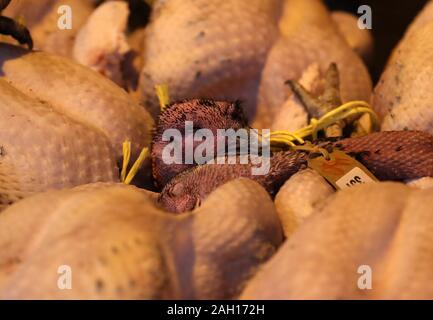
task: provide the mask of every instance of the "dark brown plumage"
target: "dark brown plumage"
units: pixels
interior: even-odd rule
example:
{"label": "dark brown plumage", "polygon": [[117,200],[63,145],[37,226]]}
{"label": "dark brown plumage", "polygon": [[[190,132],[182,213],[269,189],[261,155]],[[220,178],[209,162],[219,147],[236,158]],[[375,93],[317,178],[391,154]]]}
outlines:
{"label": "dark brown plumage", "polygon": [[[375,133],[361,137],[344,139],[333,143],[326,143],[330,147],[340,149],[355,157],[381,180],[400,180],[420,178],[426,176],[433,176],[433,136],[427,133],[414,131],[397,131],[393,132],[383,132]],[[216,188],[229,181],[237,178],[244,177],[257,181],[272,195],[276,193],[282,184],[292,175],[306,166],[308,157],[305,152],[287,151],[275,153],[270,159],[271,169],[267,175],[261,175],[252,176],[251,171],[252,164],[243,164],[205,165],[190,169],[172,179],[165,187],[159,197],[159,202],[167,211],[180,212],[191,210]]]}
{"label": "dark brown plumage", "polygon": [[433,136],[429,133],[417,131],[385,131],[354,138],[344,139],[334,143],[335,147],[349,154],[354,156],[361,162],[380,180],[402,180],[413,179],[428,176],[433,176]]}
{"label": "dark brown plumage", "polygon": [[[165,130],[170,129],[176,129],[180,131],[183,136],[185,136],[185,121],[192,121],[195,130],[204,128],[209,129],[213,132],[214,136],[216,136],[217,129],[227,129],[231,128],[236,130],[247,126],[247,122],[239,102],[234,102],[216,101],[204,99],[193,99],[175,103],[169,106],[161,113],[153,136],[152,145],[152,159],[153,175],[155,182],[158,187],[163,187],[172,178],[177,174],[198,164],[166,164],[162,159],[162,154],[164,147],[170,142],[162,140],[162,136]],[[198,142],[194,144],[193,151],[199,143]],[[215,155],[217,141],[215,139]],[[181,148],[185,149],[184,141]]]}
{"label": "dark brown plumage", "polygon": [[[191,210],[216,188],[233,179],[243,177],[252,179],[258,182],[272,195],[276,193],[284,182],[293,174],[307,166],[308,154],[304,152],[291,151],[277,152],[271,155],[269,173],[262,175],[252,175],[253,164],[240,164],[238,159],[237,164],[205,164],[198,167],[196,163],[190,164],[165,164],[161,157],[162,151],[168,142],[162,141],[162,134],[167,129],[178,129],[185,136],[184,127],[186,121],[193,121],[195,129],[205,128],[210,129],[215,136],[217,129],[234,129],[247,128],[246,120],[240,105],[236,103],[198,99],[172,104],[161,114],[153,140],[152,150],[153,168],[154,177],[159,186],[163,188],[158,201],[167,211],[180,212]],[[396,131],[394,132],[379,132],[360,137],[343,139],[336,141],[324,141],[319,144],[329,149],[337,148],[356,158],[362,163],[380,180],[401,180],[412,179],[428,176],[433,176],[433,136],[427,133],[414,131]],[[186,144],[183,139],[182,149]]]}
{"label": "dark brown plumage", "polygon": [[158,201],[165,210],[173,212],[182,212],[194,209],[203,200],[214,190],[218,187],[231,180],[242,177],[249,178],[261,184],[271,195],[275,194],[286,180],[295,173],[307,165],[308,156],[305,152],[289,151],[277,153],[270,158],[270,169],[268,173],[264,175],[253,175],[252,170],[253,164],[239,164],[239,160],[237,164],[211,164],[201,165],[182,172],[172,179],[164,188],[159,196]]}

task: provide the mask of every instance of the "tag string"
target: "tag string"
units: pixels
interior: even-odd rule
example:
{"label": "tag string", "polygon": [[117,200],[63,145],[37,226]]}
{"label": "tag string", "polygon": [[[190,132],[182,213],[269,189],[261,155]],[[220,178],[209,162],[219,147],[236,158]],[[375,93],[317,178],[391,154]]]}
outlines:
{"label": "tag string", "polygon": [[131,142],[127,140],[123,144],[123,159],[122,168],[120,176],[120,181],[126,184],[130,184],[140,168],[142,164],[147,157],[149,152],[147,147],[143,148],[139,156],[129,171],[127,171],[131,156]]}
{"label": "tag string", "polygon": [[169,92],[168,85],[166,84],[158,84],[160,85],[155,85],[155,89],[158,100],[159,100],[160,108],[161,111],[164,111],[166,107],[170,104]]}
{"label": "tag string", "polygon": [[[259,134],[260,138],[269,138],[270,143],[272,148],[277,149],[289,147],[295,150],[300,150],[307,151],[311,153],[321,153],[326,160],[330,160],[332,155],[325,149],[314,145],[309,141],[305,141],[306,138],[311,137],[313,141],[317,140],[319,132],[324,129],[345,119],[362,114],[369,114],[373,126],[373,130],[379,130],[379,121],[377,116],[368,103],[364,101],[350,101],[328,112],[319,119],[311,118],[309,125],[294,132],[290,132],[286,130],[273,131],[269,134],[264,136]],[[162,112],[170,102],[169,92],[167,83],[154,86]],[[124,161],[121,178],[124,182],[126,173],[125,163],[129,163],[129,156],[125,159],[125,143],[124,145]]]}
{"label": "tag string", "polygon": [[[122,149],[123,160],[122,163],[122,167],[120,175],[120,181],[126,184],[130,184],[133,179],[136,175],[142,164],[147,157],[150,151],[146,147],[142,149],[139,156],[128,172],[128,168],[131,158],[131,142],[127,140],[123,142]],[[168,86],[167,84],[161,84],[159,85],[155,85],[155,90],[157,97],[159,101],[161,112],[168,106],[170,102]]]}
{"label": "tag string", "polygon": [[[319,131],[350,117],[362,114],[369,114],[374,130],[379,130],[379,121],[377,116],[368,103],[363,101],[351,101],[340,106],[327,113],[319,119],[312,118],[309,125],[294,132],[284,131],[286,130],[274,131],[264,137],[271,139],[270,140],[271,146],[279,148],[278,147],[282,145],[287,147],[288,146],[292,148],[296,146],[295,142],[302,144],[304,144],[307,137],[312,137],[312,140],[316,140]],[[323,149],[320,153],[324,154]]]}
{"label": "tag string", "polygon": [[329,161],[330,159],[331,161],[332,157],[328,150],[325,148],[313,145],[310,141],[308,141],[303,145],[297,145],[293,147],[292,148],[292,149],[302,151],[306,151],[313,154],[314,153],[321,153],[324,158]]}

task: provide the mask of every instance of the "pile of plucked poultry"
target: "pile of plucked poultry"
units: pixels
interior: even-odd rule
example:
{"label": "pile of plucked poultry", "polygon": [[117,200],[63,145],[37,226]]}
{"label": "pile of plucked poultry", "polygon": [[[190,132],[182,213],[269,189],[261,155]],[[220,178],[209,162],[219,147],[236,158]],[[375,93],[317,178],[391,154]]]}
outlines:
{"label": "pile of plucked poultry", "polygon": [[[318,0],[155,0],[151,5],[138,1],[48,0],[2,1],[0,70],[0,298],[165,299],[393,299],[433,298],[433,89],[433,0],[420,12],[394,50],[374,91],[366,64],[373,54],[370,31],[358,28],[358,18],[343,12],[331,12]],[[269,174],[252,177],[249,164],[166,164],[162,159],[164,130],[183,127],[186,120],[207,129],[270,129],[274,132],[295,132],[343,104],[353,101],[369,102],[381,125],[376,131],[369,115],[347,118],[332,124],[338,136],[328,136],[328,128],[323,129],[319,140],[310,139],[315,151],[339,149],[360,162],[380,181],[336,191],[320,173],[307,166],[313,152],[301,149],[272,150]],[[63,30],[58,23],[60,7],[73,9],[73,28]],[[166,85],[171,104],[162,107],[154,86]],[[125,183],[125,175],[138,157],[143,160],[130,183]],[[65,265],[73,276],[68,288],[58,285]],[[366,265],[372,278],[367,288],[359,283]],[[22,23],[29,27],[32,43]]]}

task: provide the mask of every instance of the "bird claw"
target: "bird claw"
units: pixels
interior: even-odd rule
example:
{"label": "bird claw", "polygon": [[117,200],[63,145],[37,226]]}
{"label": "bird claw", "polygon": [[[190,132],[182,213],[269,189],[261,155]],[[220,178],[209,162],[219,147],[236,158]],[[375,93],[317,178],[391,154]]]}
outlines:
{"label": "bird claw", "polygon": [[[34,49],[33,48],[33,41],[31,35],[29,31],[25,26],[18,22],[8,17],[0,16],[0,34],[11,36],[21,44],[26,44],[30,50]],[[12,0],[0,0],[0,11],[6,8]]]}
{"label": "bird claw", "polygon": [[10,4],[11,0],[0,0],[0,11],[4,10],[9,4]]}
{"label": "bird claw", "polygon": [[[327,113],[340,106],[342,103],[340,95],[340,84],[338,67],[335,63],[331,63],[326,72],[324,78],[324,91],[320,96],[316,97],[298,82],[294,80],[285,81],[290,87],[292,91],[300,101],[310,118],[314,118],[319,119]],[[341,136],[343,124],[336,124],[327,129],[326,135],[330,137]]]}
{"label": "bird claw", "polygon": [[318,97],[314,96],[298,82],[294,80],[285,81],[289,86],[306,110],[310,117],[315,118],[319,118],[333,109],[341,105],[339,73],[337,65],[335,63],[331,63],[326,72],[324,78],[324,93]]}

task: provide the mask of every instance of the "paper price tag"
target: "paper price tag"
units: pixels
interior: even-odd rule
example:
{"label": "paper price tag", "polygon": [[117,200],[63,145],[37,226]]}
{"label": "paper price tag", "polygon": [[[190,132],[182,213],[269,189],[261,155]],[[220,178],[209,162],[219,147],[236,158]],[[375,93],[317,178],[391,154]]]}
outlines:
{"label": "paper price tag", "polygon": [[331,160],[327,160],[322,156],[316,157],[318,158],[309,159],[308,163],[309,167],[315,170],[320,174],[336,188],[342,190],[357,185],[371,182],[378,181],[370,171],[358,161],[341,151],[336,150],[331,153],[330,152]]}
{"label": "paper price tag", "polygon": [[344,189],[349,188],[353,186],[370,182],[374,182],[374,180],[367,174],[361,169],[359,167],[355,167],[350,171],[338,180],[337,179],[336,184],[340,189]]}

